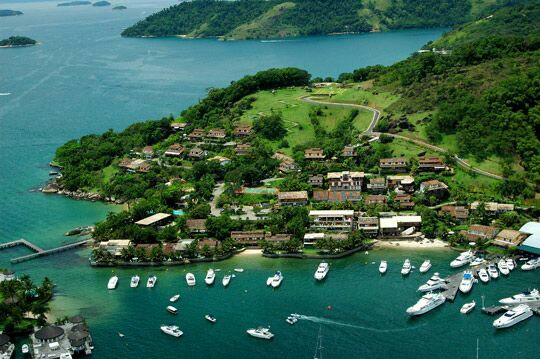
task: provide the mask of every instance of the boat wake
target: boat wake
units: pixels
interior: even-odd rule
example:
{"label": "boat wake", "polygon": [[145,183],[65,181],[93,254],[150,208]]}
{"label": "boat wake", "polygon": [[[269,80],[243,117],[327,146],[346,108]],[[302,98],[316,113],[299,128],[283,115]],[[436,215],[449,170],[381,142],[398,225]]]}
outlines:
{"label": "boat wake", "polygon": [[12,94],[8,92],[9,93],[0,93],[0,96],[8,96]]}
{"label": "boat wake", "polygon": [[425,324],[413,327],[402,328],[388,329],[382,329],[366,327],[348,323],[346,323],[329,319],[312,316],[300,315],[298,317],[299,320],[305,320],[310,321],[316,323],[331,325],[336,325],[346,327],[353,328],[375,332],[384,333],[399,332],[412,330],[416,329],[425,325]]}

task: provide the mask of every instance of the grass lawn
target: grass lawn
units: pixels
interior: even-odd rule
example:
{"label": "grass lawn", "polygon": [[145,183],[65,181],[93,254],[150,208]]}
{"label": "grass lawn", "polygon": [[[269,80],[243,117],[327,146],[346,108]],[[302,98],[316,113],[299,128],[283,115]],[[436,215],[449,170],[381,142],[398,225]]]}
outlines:
{"label": "grass lawn", "polygon": [[379,142],[374,143],[373,145],[376,149],[378,146],[382,146],[387,145],[393,152],[393,157],[407,157],[405,158],[417,157],[421,153],[426,153],[426,155],[436,155],[437,153],[433,151],[417,145],[413,143],[408,142],[404,140],[395,139],[390,143],[386,144],[382,144]]}
{"label": "grass lawn", "polygon": [[237,197],[238,200],[240,205],[244,205],[248,206],[255,205],[261,203],[267,203],[275,199],[275,196],[258,194],[242,194]]}
{"label": "grass lawn", "polygon": [[374,91],[364,88],[363,84],[354,84],[351,88],[337,89],[336,90],[330,101],[340,103],[352,103],[369,106],[381,110],[383,110],[399,99],[399,95],[394,95],[389,92]]}

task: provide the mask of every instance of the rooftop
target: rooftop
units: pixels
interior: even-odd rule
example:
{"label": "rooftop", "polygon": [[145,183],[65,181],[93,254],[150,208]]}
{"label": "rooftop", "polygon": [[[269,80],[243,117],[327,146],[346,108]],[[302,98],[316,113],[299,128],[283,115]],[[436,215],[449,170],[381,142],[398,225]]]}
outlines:
{"label": "rooftop", "polygon": [[140,220],[134,223],[139,225],[146,226],[154,224],[160,221],[168,218],[172,216],[172,214],[164,213],[157,213],[153,215]]}
{"label": "rooftop", "polygon": [[353,216],[354,214],[354,210],[311,210],[309,213],[310,216]]}

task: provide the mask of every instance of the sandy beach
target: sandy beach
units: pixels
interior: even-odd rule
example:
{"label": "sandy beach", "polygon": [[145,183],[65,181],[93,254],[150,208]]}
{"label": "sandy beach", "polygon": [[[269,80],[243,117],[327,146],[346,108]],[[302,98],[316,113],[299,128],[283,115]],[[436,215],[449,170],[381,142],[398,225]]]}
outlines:
{"label": "sandy beach", "polygon": [[247,249],[235,255],[238,256],[255,256],[253,255],[261,256],[262,254],[262,250],[260,249]]}
{"label": "sandy beach", "polygon": [[388,248],[418,249],[434,249],[447,248],[449,247],[447,243],[443,241],[438,239],[432,240],[425,239],[421,241],[405,240],[379,240],[375,245],[375,247]]}

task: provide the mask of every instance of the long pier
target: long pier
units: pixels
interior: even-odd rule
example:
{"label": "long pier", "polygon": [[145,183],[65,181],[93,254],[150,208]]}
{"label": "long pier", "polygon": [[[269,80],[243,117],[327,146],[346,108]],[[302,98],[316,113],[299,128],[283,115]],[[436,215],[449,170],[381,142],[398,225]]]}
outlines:
{"label": "long pier", "polygon": [[45,250],[34,244],[24,239],[20,239],[18,240],[0,244],[0,250],[15,247],[21,245],[26,247],[33,251],[34,253],[14,258],[9,261],[14,264],[19,263],[40,257],[46,256],[58,253],[76,248],[86,244],[91,240],[87,239],[67,244],[51,249]]}
{"label": "long pier", "polygon": [[9,242],[0,244],[0,250],[3,249],[15,247],[21,245],[25,246],[31,250],[35,252],[40,252],[44,251],[44,250],[30,242],[24,239],[20,239],[13,241]]}

